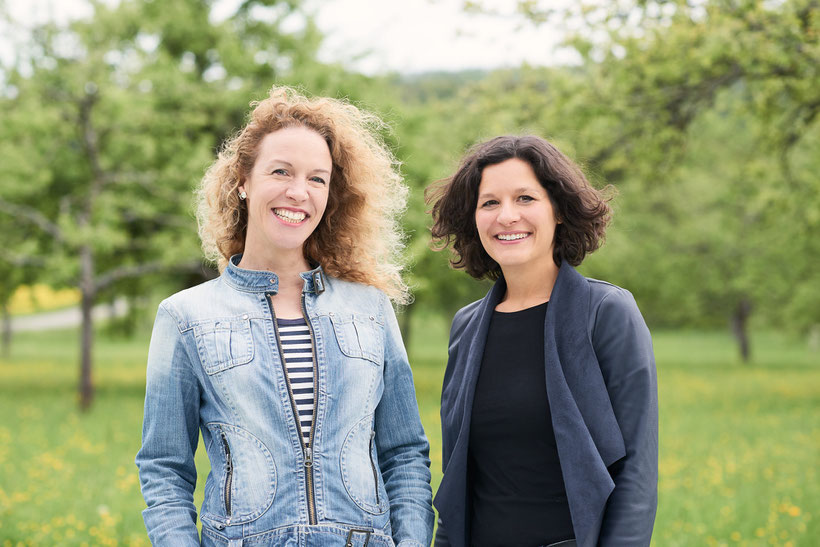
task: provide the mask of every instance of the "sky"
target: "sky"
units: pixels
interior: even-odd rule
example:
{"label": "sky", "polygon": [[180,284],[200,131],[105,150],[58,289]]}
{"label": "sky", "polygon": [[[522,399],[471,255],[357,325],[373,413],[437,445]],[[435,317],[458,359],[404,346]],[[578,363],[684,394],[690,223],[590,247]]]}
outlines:
{"label": "sky", "polygon": [[561,37],[555,30],[546,26],[535,28],[508,12],[515,3],[511,0],[488,0],[483,3],[491,8],[508,11],[506,16],[467,14],[462,9],[463,0],[408,0],[375,2],[371,0],[325,0],[317,13],[317,24],[328,34],[321,54],[328,59],[346,52],[370,52],[367,56],[354,65],[360,71],[370,73],[386,71],[412,72],[517,66],[524,62],[534,65],[543,65],[570,62],[571,58],[567,52],[554,52]]}
{"label": "sky", "polygon": [[[523,61],[533,65],[549,65],[571,63],[574,59],[571,53],[556,47],[561,38],[560,33],[548,25],[536,27],[523,23],[509,11],[515,6],[513,0],[483,0],[485,5],[502,13],[494,16],[465,13],[462,8],[463,0],[306,0],[325,38],[320,53],[320,59],[327,61],[342,61],[351,69],[370,74],[393,71],[406,74],[429,71],[452,71],[477,68],[486,69],[520,65]],[[84,0],[28,0],[8,3],[16,19],[24,23],[50,18],[62,21],[91,13]],[[219,0],[214,9],[217,17],[235,8],[239,0]],[[9,44],[0,35],[0,59],[9,60]]]}

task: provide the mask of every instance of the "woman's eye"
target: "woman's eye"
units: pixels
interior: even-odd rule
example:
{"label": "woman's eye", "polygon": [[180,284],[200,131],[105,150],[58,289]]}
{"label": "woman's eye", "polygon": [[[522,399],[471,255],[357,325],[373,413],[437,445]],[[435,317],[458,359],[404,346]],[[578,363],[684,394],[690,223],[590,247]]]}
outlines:
{"label": "woman's eye", "polygon": [[534,201],[536,199],[531,196],[527,195],[523,195],[519,197],[520,200],[526,202]]}
{"label": "woman's eye", "polygon": [[318,176],[311,177],[310,181],[316,182],[323,185],[327,183],[326,182],[323,178]]}
{"label": "woman's eye", "polygon": [[282,168],[279,168],[272,171],[272,174],[276,175],[287,176],[288,174],[287,170]]}
{"label": "woman's eye", "polygon": [[488,200],[484,202],[481,205],[482,208],[490,207],[496,205],[498,202],[495,200]]}

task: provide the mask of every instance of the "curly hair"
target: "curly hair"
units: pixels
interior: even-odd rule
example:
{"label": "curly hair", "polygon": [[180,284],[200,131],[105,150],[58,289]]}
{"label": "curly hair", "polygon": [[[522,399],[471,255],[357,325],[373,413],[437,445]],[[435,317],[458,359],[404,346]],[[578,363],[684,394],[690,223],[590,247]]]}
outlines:
{"label": "curly hair", "polygon": [[239,199],[237,189],[249,175],[257,157],[260,142],[268,134],[284,128],[300,126],[316,131],[328,143],[333,165],[326,210],[317,227],[304,244],[305,257],[321,264],[325,272],[334,277],[380,288],[396,303],[406,303],[409,291],[401,276],[403,236],[397,217],[405,210],[408,190],[403,183],[398,163],[378,134],[388,126],[377,117],[345,101],[328,98],[308,98],[287,87],[273,87],[266,99],[252,103],[248,124],[223,145],[216,160],[207,171],[197,192],[197,216],[200,237],[206,258],[216,262],[222,272],[231,256],[243,252],[248,222],[248,207]]}
{"label": "curly hair", "polygon": [[598,191],[588,181],[578,166],[544,138],[529,136],[500,136],[474,146],[468,151],[454,175],[430,186],[425,192],[426,202],[431,205],[433,250],[442,250],[452,245],[451,265],[478,279],[498,279],[502,273],[499,264],[488,255],[480,241],[475,219],[479,187],[484,168],[515,158],[526,162],[531,166],[538,181],[547,192],[560,223],[556,226],[553,259],[558,266],[563,260],[574,266],[579,265],[587,254],[599,248],[603,242],[607,225],[611,219],[611,210],[608,203],[614,190],[610,185]]}

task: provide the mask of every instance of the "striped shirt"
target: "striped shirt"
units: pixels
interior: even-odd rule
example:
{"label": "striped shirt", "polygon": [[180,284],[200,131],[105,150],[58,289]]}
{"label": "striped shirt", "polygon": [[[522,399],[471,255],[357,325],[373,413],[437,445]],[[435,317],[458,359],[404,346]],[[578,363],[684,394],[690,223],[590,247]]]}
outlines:
{"label": "striped shirt", "polygon": [[311,333],[303,317],[296,319],[277,319],[282,352],[285,363],[287,377],[291,387],[298,415],[305,446],[309,446],[314,407],[314,359],[312,347]]}

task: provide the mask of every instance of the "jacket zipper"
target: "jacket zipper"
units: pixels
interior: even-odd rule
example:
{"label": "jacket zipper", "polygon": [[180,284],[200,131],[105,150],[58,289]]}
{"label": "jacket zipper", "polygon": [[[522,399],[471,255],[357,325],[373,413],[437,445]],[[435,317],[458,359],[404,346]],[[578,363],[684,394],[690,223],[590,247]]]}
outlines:
{"label": "jacket zipper", "polygon": [[227,468],[226,473],[226,478],[224,490],[225,507],[227,516],[226,525],[230,525],[231,513],[231,495],[233,466],[230,448],[224,431],[220,431],[222,441],[226,456],[226,464]]}
{"label": "jacket zipper", "polygon": [[[272,293],[266,293],[267,301],[272,315],[275,337],[279,348],[281,365],[288,391],[299,440],[303,455],[306,479],[306,494],[308,505],[309,524],[313,525],[317,523],[314,494],[312,467],[313,463],[313,455],[312,451],[316,409],[318,398],[318,381],[315,364],[314,368],[314,408],[312,417],[309,446],[305,445],[302,434],[298,411],[292,389],[291,383],[288,376],[276,317],[271,298]],[[312,328],[309,321],[305,318],[310,333],[314,364],[316,361],[316,354]],[[303,312],[304,310],[304,293],[301,298]]]}
{"label": "jacket zipper", "polygon": [[379,506],[380,505],[379,496],[378,481],[378,477],[376,467],[372,457],[373,451],[373,445],[375,434],[372,430],[370,437],[369,452],[369,457],[373,473],[374,479],[375,490],[376,500],[376,505]]}
{"label": "jacket zipper", "polygon": [[315,345],[314,333],[306,310],[305,297],[304,293],[301,294],[301,302],[303,317],[309,330],[311,342],[311,346],[313,358],[313,383],[314,403],[309,438],[309,445],[306,449],[305,463],[306,473],[306,481],[308,493],[308,503],[310,524],[316,524],[317,520],[316,516],[313,480],[313,458],[312,449],[314,445],[314,436],[319,395],[318,382],[318,356]]}

